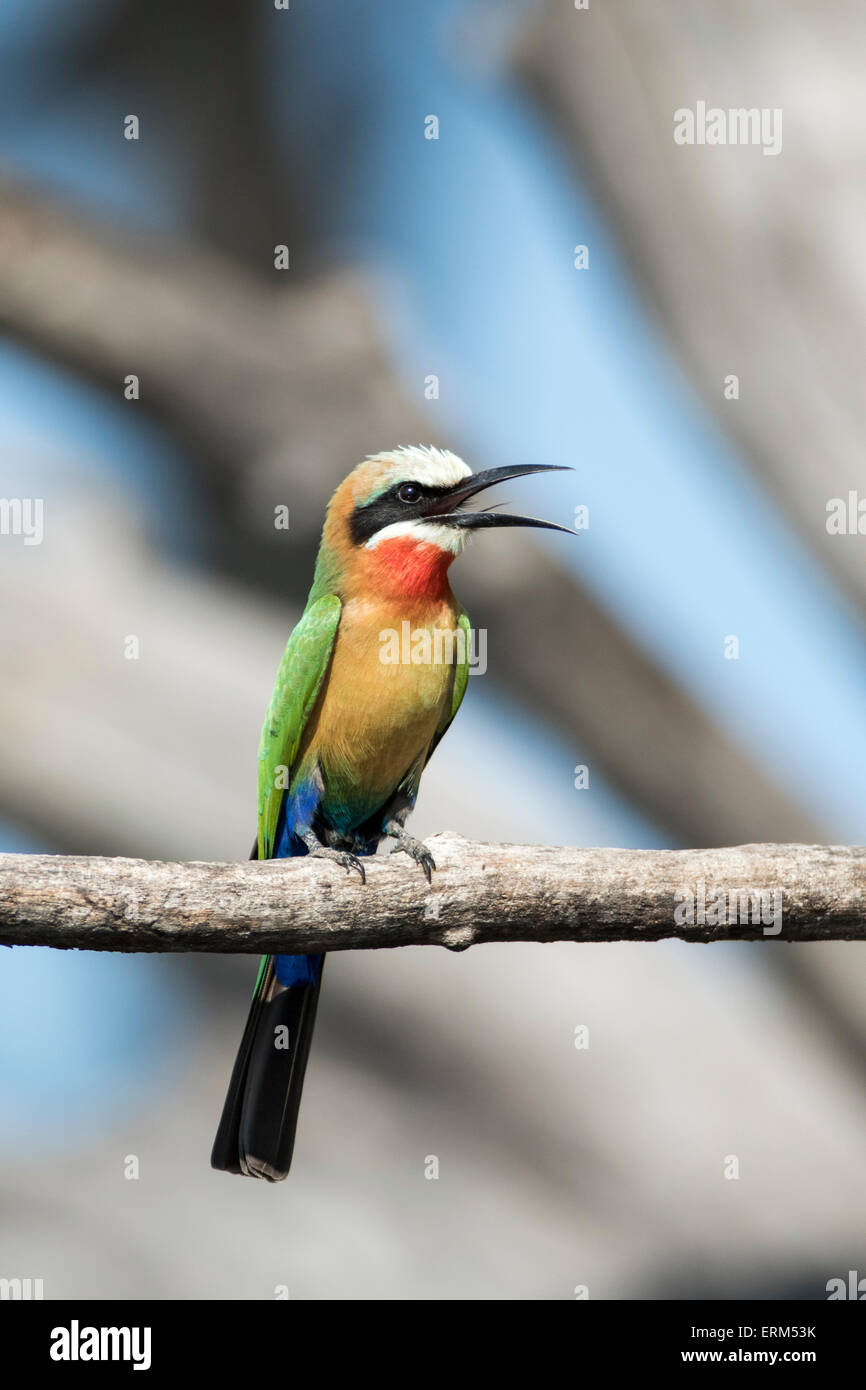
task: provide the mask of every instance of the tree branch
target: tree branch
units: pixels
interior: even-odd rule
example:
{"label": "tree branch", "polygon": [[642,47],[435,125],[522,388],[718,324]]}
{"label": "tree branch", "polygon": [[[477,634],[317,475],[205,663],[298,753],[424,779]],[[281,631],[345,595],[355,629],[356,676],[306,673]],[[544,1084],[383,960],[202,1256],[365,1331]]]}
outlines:
{"label": "tree branch", "polygon": [[[446,832],[429,841],[438,866],[430,887],[418,869],[403,858],[367,860],[367,885],[333,865],[302,859],[261,863],[166,863],[131,859],[13,854],[0,856],[0,943],[119,951],[308,952],[429,944],[461,949],[481,942],[566,940],[578,942],[641,941],[671,938],[701,942],[769,937],[789,941],[866,939],[866,847],[774,845],[683,851],[641,851],[475,843]],[[683,914],[691,902],[691,923]]]}

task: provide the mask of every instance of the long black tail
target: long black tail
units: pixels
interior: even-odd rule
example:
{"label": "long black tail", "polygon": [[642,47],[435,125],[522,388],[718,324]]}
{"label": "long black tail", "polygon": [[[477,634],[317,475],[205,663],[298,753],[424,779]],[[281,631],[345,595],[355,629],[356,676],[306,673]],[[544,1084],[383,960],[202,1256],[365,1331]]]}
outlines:
{"label": "long black tail", "polygon": [[274,1182],[284,1180],[290,1170],[299,1106],[313,1031],[324,962],[321,957],[315,982],[284,987],[277,978],[274,956],[263,959],[242,1041],[237,1055],[211,1157],[213,1168],[252,1176]]}

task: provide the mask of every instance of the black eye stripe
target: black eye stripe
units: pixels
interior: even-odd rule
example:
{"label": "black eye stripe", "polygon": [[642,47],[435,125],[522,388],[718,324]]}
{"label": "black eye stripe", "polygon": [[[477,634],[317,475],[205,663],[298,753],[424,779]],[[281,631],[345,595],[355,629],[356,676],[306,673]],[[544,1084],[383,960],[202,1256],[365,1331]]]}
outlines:
{"label": "black eye stripe", "polygon": [[[449,494],[453,489],[448,485],[429,485],[410,478],[401,480],[371,501],[355,508],[350,519],[350,532],[355,545],[365,544],[377,532],[387,526],[422,515],[425,502]],[[417,501],[408,503],[399,499],[399,491],[409,484],[418,488],[420,493]]]}

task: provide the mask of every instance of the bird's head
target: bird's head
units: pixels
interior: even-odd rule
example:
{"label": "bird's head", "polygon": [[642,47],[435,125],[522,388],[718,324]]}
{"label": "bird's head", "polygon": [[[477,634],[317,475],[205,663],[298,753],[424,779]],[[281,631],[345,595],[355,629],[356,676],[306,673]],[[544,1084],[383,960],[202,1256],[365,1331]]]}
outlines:
{"label": "bird's head", "polygon": [[474,473],[453,452],[415,445],[370,457],[356,467],[337,489],[330,504],[323,537],[323,549],[358,586],[371,585],[371,591],[398,593],[407,597],[435,597],[447,588],[447,568],[465,545],[472,531],[497,527],[535,527],[563,531],[570,529],[551,522],[489,510],[464,511],[464,505],[474,496],[494,484],[537,472],[558,471],[554,465],[505,466]]}

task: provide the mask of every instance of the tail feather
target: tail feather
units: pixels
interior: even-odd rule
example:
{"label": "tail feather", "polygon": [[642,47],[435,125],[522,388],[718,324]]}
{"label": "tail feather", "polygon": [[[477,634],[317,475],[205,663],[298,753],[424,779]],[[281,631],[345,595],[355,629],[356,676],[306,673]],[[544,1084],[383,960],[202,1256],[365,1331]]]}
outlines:
{"label": "tail feather", "polygon": [[279,982],[275,956],[263,959],[243,1037],[237,1055],[211,1157],[213,1168],[275,1181],[285,1179],[290,1169],[303,1082],[313,1033],[324,959],[318,958],[318,968],[308,972],[315,977],[308,983],[285,986]]}
{"label": "tail feather", "polygon": [[250,1055],[264,1005],[265,976],[274,972],[272,957],[263,957],[242,1039],[235,1060],[217,1133],[212,1150],[211,1163],[214,1168],[238,1174],[242,1172],[239,1143],[240,1123]]}
{"label": "tail feather", "polygon": [[[276,1181],[286,1178],[291,1164],[299,1106],[314,1026],[325,956],[267,956],[262,959],[244,1032],[237,1054],[211,1156],[214,1169]],[[306,846],[301,841],[283,846],[283,857],[306,854]],[[250,858],[258,859],[258,840],[254,841]]]}

